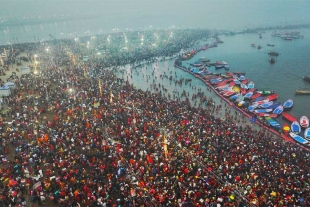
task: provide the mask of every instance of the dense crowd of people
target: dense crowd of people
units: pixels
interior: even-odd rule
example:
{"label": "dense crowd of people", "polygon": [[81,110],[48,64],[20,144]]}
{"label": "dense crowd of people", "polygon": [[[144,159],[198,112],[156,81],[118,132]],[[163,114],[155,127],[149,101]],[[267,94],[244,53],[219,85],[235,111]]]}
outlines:
{"label": "dense crowd of people", "polygon": [[[216,118],[215,113],[219,106],[207,105],[193,106],[185,93],[186,100],[181,98],[181,92],[173,97],[168,96],[165,90],[150,91],[137,89],[126,79],[116,76],[115,71],[108,67],[149,60],[155,57],[172,55],[181,48],[193,46],[194,42],[204,37],[202,33],[187,31],[174,31],[178,41],[167,44],[156,51],[145,49],[141,52],[129,54],[125,57],[107,49],[110,56],[103,60],[93,59],[87,63],[67,64],[68,59],[61,44],[55,43],[50,55],[40,59],[45,62],[39,74],[29,74],[17,78],[11,96],[4,98],[3,105],[11,109],[2,114],[1,127],[1,178],[0,185],[2,206],[13,206],[42,205],[70,207],[75,206],[198,206],[310,206],[309,189],[309,152],[272,135],[264,129],[256,130],[250,125],[243,124],[245,118],[233,112],[229,105],[223,107],[223,118]],[[26,51],[33,55],[35,49],[41,53],[46,45],[27,46]],[[201,101],[207,100],[204,94],[193,97]],[[82,51],[78,51],[81,56],[85,55]],[[70,45],[76,49],[74,42]],[[92,75],[86,75],[90,70]]]}

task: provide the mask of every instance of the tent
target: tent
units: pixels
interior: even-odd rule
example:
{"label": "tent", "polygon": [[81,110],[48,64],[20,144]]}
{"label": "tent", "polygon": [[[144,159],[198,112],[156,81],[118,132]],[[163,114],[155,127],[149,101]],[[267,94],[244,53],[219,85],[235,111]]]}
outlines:
{"label": "tent", "polygon": [[10,88],[7,86],[5,85],[1,87],[0,90],[0,97],[5,96],[9,96],[11,93]]}
{"label": "tent", "polygon": [[25,66],[23,66],[21,70],[22,72],[22,74],[26,74],[30,73],[30,71],[29,67]]}
{"label": "tent", "polygon": [[9,88],[14,88],[15,84],[12,82],[8,82],[4,85],[7,86]]}

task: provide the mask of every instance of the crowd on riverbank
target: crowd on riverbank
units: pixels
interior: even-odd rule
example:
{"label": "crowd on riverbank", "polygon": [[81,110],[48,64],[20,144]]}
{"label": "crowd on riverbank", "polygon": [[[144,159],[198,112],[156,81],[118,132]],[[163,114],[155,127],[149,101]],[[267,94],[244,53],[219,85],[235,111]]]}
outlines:
{"label": "crowd on riverbank", "polygon": [[[52,58],[41,59],[45,67],[40,69],[40,74],[16,78],[14,92],[3,105],[12,109],[3,114],[1,144],[6,146],[10,150],[2,152],[1,175],[2,202],[4,206],[26,205],[28,196],[32,204],[56,206],[206,206],[236,206],[240,204],[258,206],[309,206],[309,153],[298,147],[273,136],[265,130],[257,130],[241,124],[244,117],[238,117],[238,113],[231,115],[229,106],[222,106],[225,113],[223,119],[216,118],[213,113],[219,106],[193,107],[189,101],[170,97],[164,94],[164,90],[154,93],[137,89],[125,79],[119,78],[107,66],[114,66],[146,60],[159,56],[168,56],[179,49],[176,42],[172,42],[176,49],[165,53],[169,46],[160,48],[156,52],[146,49],[137,54],[127,54],[126,58],[112,52],[103,60],[92,58],[88,63],[72,65],[58,65],[68,61],[61,44],[54,43]],[[184,39],[182,47],[189,47],[202,36],[186,31],[178,36]],[[30,53],[44,51],[45,45],[37,46],[26,51]],[[86,55],[72,42],[72,51],[78,51],[80,56]],[[197,95],[196,100],[204,98]]]}

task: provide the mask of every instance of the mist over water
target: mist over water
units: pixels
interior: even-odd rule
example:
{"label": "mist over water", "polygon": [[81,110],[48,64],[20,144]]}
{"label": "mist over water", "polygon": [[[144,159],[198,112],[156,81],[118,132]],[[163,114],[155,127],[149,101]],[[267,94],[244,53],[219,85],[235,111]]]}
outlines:
{"label": "mist over water", "polygon": [[33,35],[42,39],[48,38],[48,34],[52,34],[57,38],[61,38],[60,33],[65,37],[69,37],[69,33],[79,36],[85,35],[85,32],[91,35],[98,34],[99,32],[111,32],[115,27],[120,31],[125,31],[126,29],[139,30],[154,28],[164,29],[173,26],[177,28],[200,28],[234,30],[239,30],[255,27],[294,24],[308,23],[310,16],[308,9],[310,9],[310,1],[304,0],[232,0],[147,0],[105,0],[101,1],[97,0],[82,1],[64,0],[27,0],[23,1],[17,0],[1,0],[0,29],[0,44],[6,44],[12,37],[17,37],[20,42],[34,41]]}

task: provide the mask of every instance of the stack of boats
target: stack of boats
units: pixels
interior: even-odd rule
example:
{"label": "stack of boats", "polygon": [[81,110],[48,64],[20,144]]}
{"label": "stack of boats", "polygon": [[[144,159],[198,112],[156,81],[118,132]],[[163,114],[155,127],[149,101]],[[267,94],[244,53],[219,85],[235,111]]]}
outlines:
{"label": "stack of boats", "polygon": [[275,118],[282,114],[284,110],[292,108],[293,104],[293,100],[289,99],[282,104],[276,101],[279,96],[273,90],[267,89],[257,90],[253,81],[249,81],[244,75],[243,73],[227,73],[223,76],[215,76],[209,79],[210,84],[212,84],[217,91],[224,97],[228,98],[236,105],[249,114],[256,118],[263,123],[275,129],[280,130],[281,126]]}

